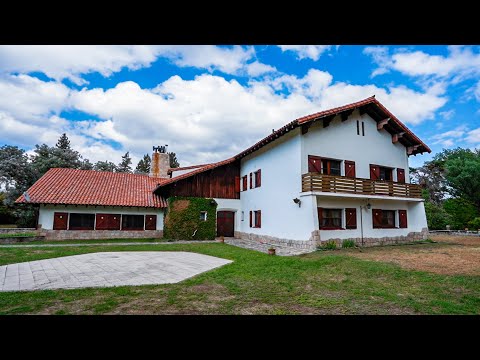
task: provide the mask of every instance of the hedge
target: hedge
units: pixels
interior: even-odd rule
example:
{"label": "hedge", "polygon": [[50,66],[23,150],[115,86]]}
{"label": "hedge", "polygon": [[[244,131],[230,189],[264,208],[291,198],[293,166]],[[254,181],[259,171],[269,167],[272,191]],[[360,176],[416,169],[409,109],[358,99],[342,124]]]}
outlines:
{"label": "hedge", "polygon": [[[168,199],[168,207],[164,222],[164,238],[178,240],[214,240],[216,235],[216,214],[217,204],[214,199],[208,198],[186,197],[172,197]],[[207,211],[207,221],[201,221],[200,217],[201,211]]]}

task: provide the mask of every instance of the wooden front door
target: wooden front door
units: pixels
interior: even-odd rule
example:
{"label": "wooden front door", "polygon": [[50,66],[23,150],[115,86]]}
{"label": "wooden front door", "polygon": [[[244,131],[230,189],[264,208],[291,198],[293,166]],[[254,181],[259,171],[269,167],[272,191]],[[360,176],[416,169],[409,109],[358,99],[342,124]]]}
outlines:
{"label": "wooden front door", "polygon": [[54,216],[53,230],[67,230],[67,227],[68,213],[64,212],[56,212],[55,211]]}
{"label": "wooden front door", "polygon": [[232,237],[234,236],[234,212],[230,211],[218,211],[217,214],[217,236]]}

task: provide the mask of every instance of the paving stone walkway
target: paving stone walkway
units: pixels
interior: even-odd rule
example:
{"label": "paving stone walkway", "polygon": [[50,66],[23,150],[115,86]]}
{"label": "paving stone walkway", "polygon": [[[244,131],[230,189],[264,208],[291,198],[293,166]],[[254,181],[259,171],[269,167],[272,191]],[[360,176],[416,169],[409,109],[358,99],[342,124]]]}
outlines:
{"label": "paving stone walkway", "polygon": [[[226,238],[225,243],[235,246],[252,250],[259,251],[264,253],[268,253],[268,250],[272,245],[267,243],[261,243],[251,240],[240,239],[234,238]],[[295,248],[286,246],[273,245],[276,250],[276,254],[282,256],[293,256],[312,252],[312,250],[300,249]]]}
{"label": "paving stone walkway", "polygon": [[51,289],[66,289],[92,287],[108,287],[119,286],[176,283],[209,270],[231,263],[233,261],[206,255],[188,252],[161,252],[157,251],[147,252],[133,251],[135,252],[102,252],[62,257],[0,266],[0,291],[40,290]]}

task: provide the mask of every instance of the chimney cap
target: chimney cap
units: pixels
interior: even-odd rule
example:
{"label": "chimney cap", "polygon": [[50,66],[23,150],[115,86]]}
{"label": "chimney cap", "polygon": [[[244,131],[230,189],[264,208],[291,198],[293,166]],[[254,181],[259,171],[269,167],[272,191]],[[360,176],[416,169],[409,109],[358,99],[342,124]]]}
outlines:
{"label": "chimney cap", "polygon": [[153,150],[154,152],[165,153],[166,151],[166,147],[167,149],[168,145],[163,145],[165,146],[153,146]]}

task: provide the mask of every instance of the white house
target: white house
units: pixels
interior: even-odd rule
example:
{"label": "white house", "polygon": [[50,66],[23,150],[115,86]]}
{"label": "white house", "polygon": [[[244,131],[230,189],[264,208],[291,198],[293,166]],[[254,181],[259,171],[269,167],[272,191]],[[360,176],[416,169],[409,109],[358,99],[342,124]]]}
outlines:
{"label": "white house", "polygon": [[[272,133],[252,146],[231,158],[217,163],[177,169],[166,169],[160,165],[161,173],[150,177],[155,185],[143,194],[157,200],[156,207],[129,209],[143,215],[157,214],[156,231],[162,231],[163,224],[160,218],[169,196],[190,196],[216,198],[217,204],[217,235],[240,237],[256,241],[306,248],[312,248],[325,241],[351,239],[362,245],[410,241],[426,237],[427,225],[420,186],[410,183],[408,157],[431,150],[375,98],[371,97],[361,101],[296,119]],[[44,229],[53,229],[52,215],[55,205],[44,202],[40,207],[39,221]],[[36,184],[28,192],[32,202],[39,201],[34,197]],[[102,200],[93,206],[113,205]],[[116,208],[106,210],[121,214]],[[142,175],[122,174],[134,178]],[[22,196],[18,201],[26,201]]]}

